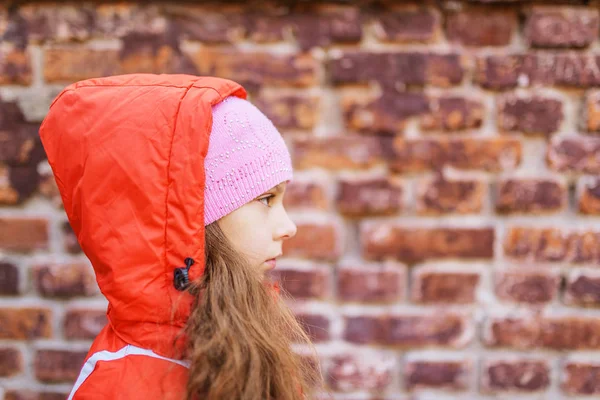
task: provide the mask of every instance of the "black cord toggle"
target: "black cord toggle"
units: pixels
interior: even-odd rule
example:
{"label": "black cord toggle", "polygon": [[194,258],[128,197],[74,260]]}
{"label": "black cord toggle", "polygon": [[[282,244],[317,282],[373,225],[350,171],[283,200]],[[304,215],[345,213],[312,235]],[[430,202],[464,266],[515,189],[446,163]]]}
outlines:
{"label": "black cord toggle", "polygon": [[174,270],[174,286],[177,290],[182,291],[186,290],[189,285],[189,270],[195,262],[191,257],[187,257],[184,261],[186,268],[181,267]]}

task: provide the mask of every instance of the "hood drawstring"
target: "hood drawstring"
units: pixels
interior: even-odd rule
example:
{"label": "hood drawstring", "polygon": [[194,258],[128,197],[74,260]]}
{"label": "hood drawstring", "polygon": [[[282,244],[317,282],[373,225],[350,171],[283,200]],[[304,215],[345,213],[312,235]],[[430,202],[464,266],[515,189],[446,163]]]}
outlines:
{"label": "hood drawstring", "polygon": [[181,267],[174,270],[174,286],[178,291],[182,291],[186,290],[189,285],[189,268],[196,262],[192,258],[188,257],[184,260],[186,268]]}

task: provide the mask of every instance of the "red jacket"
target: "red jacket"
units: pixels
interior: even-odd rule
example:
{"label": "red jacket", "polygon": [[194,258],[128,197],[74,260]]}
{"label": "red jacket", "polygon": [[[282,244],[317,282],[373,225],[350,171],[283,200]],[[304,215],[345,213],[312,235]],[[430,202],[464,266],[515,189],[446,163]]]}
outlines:
{"label": "red jacket", "polygon": [[69,85],[54,101],[40,129],[40,135],[56,180],[69,221],[83,250],[93,265],[99,287],[108,300],[108,323],[94,341],[69,399],[182,399],[188,372],[185,361],[176,359],[184,341],[176,340],[190,312],[192,296],[176,290],[173,284],[174,270],[183,266],[187,256],[196,261],[190,269],[190,280],[198,278],[204,271],[204,164],[212,122],[211,106],[231,95],[246,98],[246,92],[239,84],[224,79],[183,75],[158,75],[139,74],[87,80]]}

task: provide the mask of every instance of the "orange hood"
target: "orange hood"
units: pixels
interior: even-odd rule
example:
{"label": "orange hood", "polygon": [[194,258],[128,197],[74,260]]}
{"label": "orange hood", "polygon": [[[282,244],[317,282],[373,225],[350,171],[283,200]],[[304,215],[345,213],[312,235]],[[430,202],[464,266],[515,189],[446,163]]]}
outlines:
{"label": "orange hood", "polygon": [[100,289],[109,301],[107,314],[109,323],[119,338],[130,344],[151,350],[166,357],[175,357],[174,341],[189,315],[192,296],[173,287],[174,268],[183,267],[185,258],[190,257],[196,261],[190,270],[190,280],[200,277],[204,269],[204,165],[212,123],[211,107],[231,94],[246,99],[246,91],[237,83],[224,79],[183,75],[159,75],[137,74],[87,80],[70,85],[57,96],[40,128],[40,136],[61,195],[67,216],[83,250],[92,263]]}

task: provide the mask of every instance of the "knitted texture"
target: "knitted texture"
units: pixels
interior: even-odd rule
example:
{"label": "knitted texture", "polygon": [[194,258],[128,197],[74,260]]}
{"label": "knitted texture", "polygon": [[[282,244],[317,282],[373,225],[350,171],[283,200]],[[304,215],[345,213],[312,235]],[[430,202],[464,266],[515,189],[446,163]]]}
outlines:
{"label": "knitted texture", "polygon": [[206,175],[205,198],[205,225],[210,224],[237,209],[278,184],[292,179],[293,173],[290,154],[280,133],[269,119],[249,101],[232,96],[213,106],[213,121],[208,151],[204,166]]}

